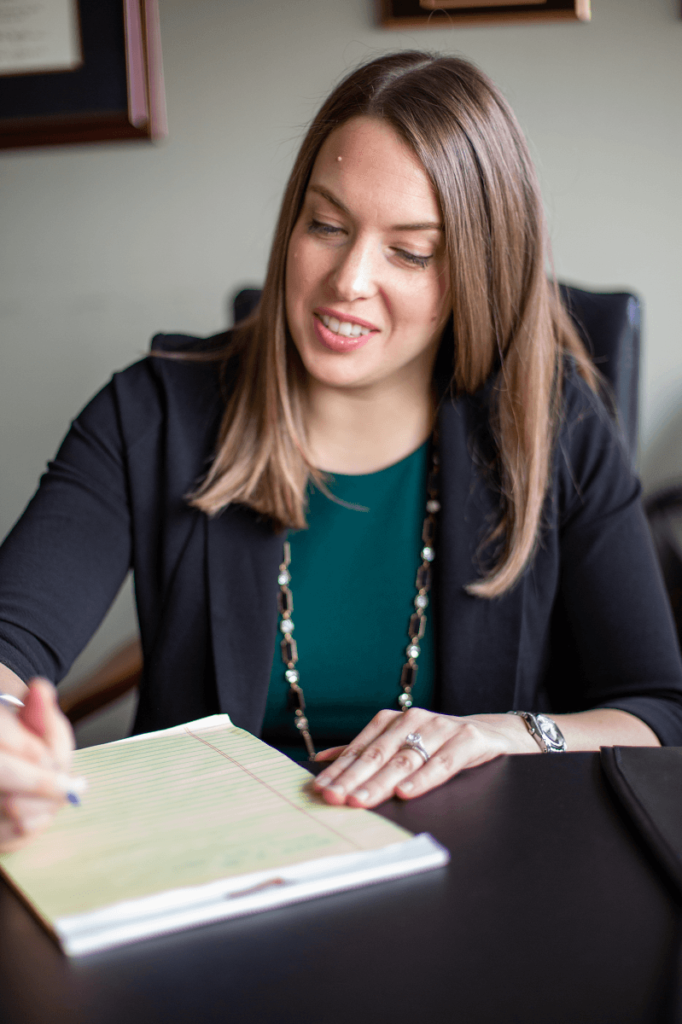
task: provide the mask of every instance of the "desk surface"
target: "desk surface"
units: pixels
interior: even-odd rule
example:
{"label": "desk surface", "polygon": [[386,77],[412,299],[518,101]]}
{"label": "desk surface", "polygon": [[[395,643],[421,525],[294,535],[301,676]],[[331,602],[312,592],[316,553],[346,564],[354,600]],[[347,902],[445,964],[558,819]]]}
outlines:
{"label": "desk surface", "polygon": [[613,802],[601,774],[598,754],[570,754],[558,757],[506,757],[462,774],[439,790],[412,803],[389,802],[381,812],[414,831],[429,831],[452,851],[451,865],[438,871],[161,938],[73,961],[65,959],[8,889],[0,882],[0,1020],[5,1024],[207,1024],[214,1022],[337,1024],[412,1024],[456,1021],[465,1024],[638,1024],[662,1020],[657,1007],[671,971],[679,911],[673,892]]}

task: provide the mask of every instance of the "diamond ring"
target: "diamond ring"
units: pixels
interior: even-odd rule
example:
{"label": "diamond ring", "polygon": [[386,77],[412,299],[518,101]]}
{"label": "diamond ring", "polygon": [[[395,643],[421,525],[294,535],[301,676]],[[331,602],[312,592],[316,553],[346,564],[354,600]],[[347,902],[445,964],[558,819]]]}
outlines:
{"label": "diamond ring", "polygon": [[417,732],[408,734],[401,749],[411,749],[416,751],[423,759],[425,764],[430,758],[430,756],[423,744],[421,735]]}

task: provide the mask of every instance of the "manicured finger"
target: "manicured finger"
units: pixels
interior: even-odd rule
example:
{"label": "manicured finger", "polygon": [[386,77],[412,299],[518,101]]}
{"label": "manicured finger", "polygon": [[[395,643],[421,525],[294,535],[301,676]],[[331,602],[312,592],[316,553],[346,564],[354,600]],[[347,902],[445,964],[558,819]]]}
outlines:
{"label": "manicured finger", "polygon": [[21,833],[13,823],[6,821],[4,822],[0,821],[0,853],[6,853],[13,852],[25,846],[31,841],[32,835]]}
{"label": "manicured finger", "polygon": [[21,848],[29,842],[38,834],[46,829],[53,821],[54,814],[48,814],[17,822],[7,818],[0,820],[0,853],[12,852]]}
{"label": "manicured finger", "polygon": [[9,796],[3,800],[0,809],[6,816],[16,823],[33,820],[47,814],[53,816],[63,804],[63,798],[58,801],[34,797]]}
{"label": "manicured finger", "polygon": [[316,789],[325,790],[333,785],[341,774],[349,768],[365,750],[370,744],[380,737],[395,715],[400,713],[386,710],[378,713],[358,736],[340,752],[336,758],[315,780],[313,784]]}
{"label": "manicured finger", "polygon": [[[382,712],[376,717],[384,727],[364,748],[360,745],[365,729],[350,746],[349,751],[354,757],[340,758],[318,778],[325,800],[336,804],[345,802],[350,793],[360,790],[364,801],[364,787],[384,770],[389,761],[398,753],[409,733],[417,731],[436,716],[425,710],[415,708],[406,713],[396,712]],[[393,777],[393,783],[416,769],[411,760],[403,758],[401,762],[401,774]],[[381,794],[372,801],[372,806],[392,793],[382,787]]]}
{"label": "manicured finger", "polygon": [[347,749],[347,745],[343,745],[330,748],[317,752],[315,758],[316,762],[334,761]]}
{"label": "manicured finger", "polygon": [[84,779],[74,778],[63,772],[49,771],[31,762],[10,753],[0,752],[0,792],[6,796],[38,797],[57,800],[63,800],[70,793],[83,792],[87,785]]}
{"label": "manicured finger", "polygon": [[[452,738],[454,730],[458,730],[458,720],[451,717],[430,715],[418,731],[422,745],[431,758],[425,763],[423,756],[415,749],[405,745],[405,733],[402,727],[397,738],[398,748],[387,760],[383,767],[350,791],[346,802],[352,806],[373,807],[394,795],[399,787],[410,780],[420,776],[427,764],[438,759],[442,751]],[[444,782],[450,776],[443,772],[440,782]],[[399,731],[397,727],[389,733]]]}

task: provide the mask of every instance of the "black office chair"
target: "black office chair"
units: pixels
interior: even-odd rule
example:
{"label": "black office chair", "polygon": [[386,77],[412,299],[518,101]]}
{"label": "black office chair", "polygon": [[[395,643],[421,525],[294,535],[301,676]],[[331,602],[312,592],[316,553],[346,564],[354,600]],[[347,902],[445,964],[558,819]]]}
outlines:
{"label": "black office chair", "polygon": [[641,302],[635,295],[626,292],[610,293],[595,293],[562,284],[560,288],[563,300],[598,369],[609,383],[614,399],[619,423],[624,434],[633,465],[637,457],[641,315]]}

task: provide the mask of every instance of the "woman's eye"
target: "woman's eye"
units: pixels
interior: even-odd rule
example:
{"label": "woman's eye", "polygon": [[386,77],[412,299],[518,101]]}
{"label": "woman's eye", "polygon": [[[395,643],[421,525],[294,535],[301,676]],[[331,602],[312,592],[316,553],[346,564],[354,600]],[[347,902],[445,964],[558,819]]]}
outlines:
{"label": "woman's eye", "polygon": [[339,234],[342,230],[340,227],[312,219],[309,224],[308,229],[309,233],[325,236],[333,236]]}
{"label": "woman's eye", "polygon": [[416,254],[403,250],[397,249],[396,252],[399,257],[411,265],[425,269],[433,259],[432,255],[425,256]]}

